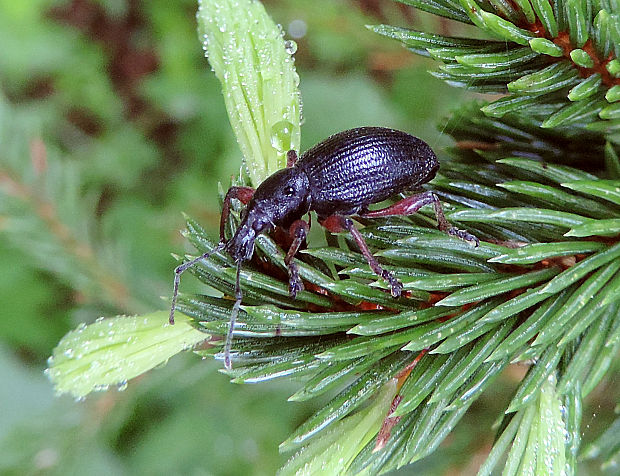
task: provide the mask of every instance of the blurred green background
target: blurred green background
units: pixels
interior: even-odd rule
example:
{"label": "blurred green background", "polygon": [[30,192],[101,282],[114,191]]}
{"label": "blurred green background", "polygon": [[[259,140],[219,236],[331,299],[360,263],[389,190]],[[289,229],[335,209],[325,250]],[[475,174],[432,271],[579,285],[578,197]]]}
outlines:
{"label": "blurred green background", "polygon": [[[184,251],[182,210],[215,232],[219,217],[217,187],[239,171],[241,156],[229,126],[218,83],[203,56],[195,26],[196,3],[191,0],[91,0],[19,2],[0,0],[0,281],[0,474],[191,474],[272,474],[286,460],[276,446],[321,403],[286,403],[286,398],[296,390],[293,382],[251,386],[232,386],[217,370],[220,365],[188,354],[175,357],[165,366],[129,383],[128,388],[92,396],[81,402],[55,395],[43,372],[54,345],[69,329],[100,317],[165,309],[175,263],[169,253]],[[365,29],[365,24],[388,23],[447,33],[456,27],[388,0],[268,0],[265,7],[299,45],[296,57],[303,99],[302,150],[335,132],[360,125],[383,125],[410,131],[439,149],[450,141],[437,127],[437,121],[466,98],[463,91],[450,88],[426,73],[433,65]],[[473,474],[492,444],[491,424],[515,384],[508,373],[494,395],[480,400],[437,455],[401,473],[406,474]],[[183,281],[184,291],[201,289],[191,278]],[[584,423],[597,426],[599,420],[592,418]]]}

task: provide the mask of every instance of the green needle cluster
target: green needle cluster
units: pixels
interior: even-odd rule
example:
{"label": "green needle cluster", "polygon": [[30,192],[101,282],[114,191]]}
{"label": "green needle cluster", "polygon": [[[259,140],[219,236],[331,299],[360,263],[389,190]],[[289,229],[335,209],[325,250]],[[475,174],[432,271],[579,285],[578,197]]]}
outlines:
{"label": "green needle cluster", "polygon": [[[439,232],[430,206],[413,216],[363,220],[362,235],[382,265],[403,281],[405,292],[398,300],[391,297],[386,283],[376,277],[348,234],[327,237],[325,247],[312,243],[295,258],[306,289],[290,298],[284,258],[287,246],[275,235],[257,237],[255,258],[242,269],[240,280],[244,298],[234,331],[231,378],[236,383],[257,383],[283,378],[299,380],[301,386],[288,400],[300,401],[329,396],[327,403],[282,443],[281,450],[297,452],[281,472],[292,475],[321,469],[330,474],[379,474],[419,461],[435,451],[471,407],[513,363],[528,369],[504,405],[494,445],[479,474],[490,474],[503,464],[505,474],[577,474],[578,459],[598,457],[610,468],[620,459],[618,421],[580,454],[582,401],[604,379],[617,372],[620,347],[620,134],[619,8],[617,0],[464,0],[402,1],[421,10],[475,26],[485,39],[452,37],[382,25],[370,29],[401,42],[411,51],[440,61],[435,76],[457,86],[495,95],[487,102],[473,102],[453,113],[441,127],[456,140],[430,188],[441,198],[449,221],[481,238],[478,247]],[[233,260],[225,253],[217,253],[190,269],[193,275],[224,297],[180,294],[178,308],[209,341],[199,353],[220,358],[234,299],[235,273]],[[256,85],[253,69],[236,71],[243,61],[218,62],[219,32],[207,44],[210,59],[222,83],[233,127],[244,152],[254,182],[272,166],[259,163],[253,176],[250,151],[265,149],[281,159],[281,151],[269,149],[279,112],[252,119],[247,113],[258,96],[236,94],[243,84]],[[217,246],[195,220],[187,218],[186,237],[200,255]],[[229,236],[239,222],[241,207],[235,203],[226,229]],[[299,98],[294,88],[287,93],[295,106]],[[287,142],[296,143],[296,121]],[[222,39],[236,26],[225,24]],[[199,18],[210,21],[203,5]],[[282,84],[290,86],[290,70]]]}
{"label": "green needle cluster", "polygon": [[432,34],[385,25],[370,26],[375,32],[400,41],[413,52],[433,58],[443,63],[434,75],[454,85],[481,92],[509,94],[486,105],[482,110],[490,117],[501,117],[510,112],[517,112],[541,119],[540,127],[553,128],[570,126],[598,132],[617,133],[620,126],[620,80],[618,55],[620,51],[620,19],[617,1],[570,1],[527,0],[521,1],[495,0],[480,1],[468,0],[436,0],[431,2],[412,0],[401,1],[428,12],[464,23],[473,24],[488,36],[488,40],[476,40]]}

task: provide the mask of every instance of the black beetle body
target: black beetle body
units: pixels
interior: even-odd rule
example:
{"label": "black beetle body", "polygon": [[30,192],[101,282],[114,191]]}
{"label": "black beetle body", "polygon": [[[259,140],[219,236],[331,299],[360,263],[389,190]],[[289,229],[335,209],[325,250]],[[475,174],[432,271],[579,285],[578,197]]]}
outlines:
{"label": "black beetle body", "polygon": [[251,258],[253,251],[251,244],[258,233],[280,226],[286,228],[311,210],[316,211],[320,221],[332,215],[351,216],[367,210],[368,205],[382,201],[399,192],[414,189],[433,179],[439,167],[439,163],[432,149],[423,141],[401,131],[378,127],[363,127],[338,133],[306,151],[294,166],[278,171],[266,179],[256,190],[246,209],[246,215],[227,248],[233,259],[246,261]]}
{"label": "black beetle body", "polygon": [[[292,242],[285,259],[289,274],[289,290],[293,297],[304,288],[293,258],[305,240],[309,225],[301,218],[310,211],[316,211],[321,225],[333,232],[349,231],[374,272],[390,283],[393,297],[401,296],[402,284],[389,272],[385,271],[371,253],[363,238],[349,217],[353,214],[368,218],[412,214],[424,205],[433,204],[440,230],[478,244],[477,238],[465,231],[451,227],[445,218],[438,198],[431,192],[410,196],[384,209],[369,211],[368,206],[382,201],[400,192],[416,189],[433,179],[439,168],[439,163],[432,149],[423,141],[401,131],[378,127],[361,127],[336,134],[306,151],[298,161],[296,151],[288,151],[288,167],[272,174],[255,190],[248,187],[231,187],[225,197],[220,224],[220,243],[215,249],[176,268],[170,322],[174,323],[174,313],[181,273],[212,253],[225,249],[237,263],[236,300],[232,313],[224,353],[225,367],[230,368],[230,348],[236,318],[242,298],[239,282],[241,264],[252,257],[256,235],[280,227],[288,229]],[[224,233],[231,202],[234,197],[247,205],[242,215],[241,223],[230,240],[225,239]]]}
{"label": "black beetle body", "polygon": [[439,163],[432,149],[423,141],[401,131],[376,127],[363,127],[335,134],[304,153],[297,165],[308,177],[310,184],[311,207],[321,218],[337,213],[343,215],[354,215],[365,209],[369,205],[385,200],[398,192],[414,189],[434,178],[439,167]]}

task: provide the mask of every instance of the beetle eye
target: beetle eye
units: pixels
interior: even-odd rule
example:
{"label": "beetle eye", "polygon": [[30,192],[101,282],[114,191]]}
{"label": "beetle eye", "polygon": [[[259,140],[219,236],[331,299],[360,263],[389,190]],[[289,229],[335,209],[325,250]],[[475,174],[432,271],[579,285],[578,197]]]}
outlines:
{"label": "beetle eye", "polygon": [[295,190],[293,187],[289,186],[284,191],[285,196],[293,196],[295,192]]}

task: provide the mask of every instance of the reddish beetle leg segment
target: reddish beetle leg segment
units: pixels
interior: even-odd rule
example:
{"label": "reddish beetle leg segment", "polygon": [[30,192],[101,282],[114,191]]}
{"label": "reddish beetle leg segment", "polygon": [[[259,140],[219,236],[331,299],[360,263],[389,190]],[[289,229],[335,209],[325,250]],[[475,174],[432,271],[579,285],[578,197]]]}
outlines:
{"label": "reddish beetle leg segment", "polygon": [[[401,215],[409,215],[414,213],[424,206],[438,201],[437,197],[431,192],[425,192],[425,193],[414,195],[403,199],[385,208],[377,210],[360,213],[360,216],[371,218]],[[443,232],[442,225],[442,221],[449,226],[442,212],[440,216],[438,216],[439,227]]]}
{"label": "reddish beetle leg segment", "polygon": [[402,293],[403,286],[395,277],[391,272],[384,270],[372,254],[367,245],[363,237],[354,225],[353,221],[349,218],[338,215],[332,215],[323,220],[319,219],[320,224],[328,230],[334,233],[345,231],[349,231],[354,239],[358,247],[373,271],[384,279],[390,284],[392,296],[399,297]]}
{"label": "reddish beetle leg segment", "polygon": [[367,218],[373,218],[400,215],[410,215],[416,212],[425,205],[431,204],[433,205],[439,229],[448,234],[473,243],[477,246],[480,244],[478,238],[464,230],[460,230],[449,223],[445,217],[441,203],[438,198],[434,193],[430,191],[408,197],[401,200],[386,208],[377,210],[360,213],[360,216]]}
{"label": "reddish beetle leg segment", "polygon": [[225,241],[225,228],[230,212],[230,203],[232,199],[239,199],[245,206],[250,201],[254,194],[255,190],[250,187],[243,187],[233,186],[227,192],[223,203],[220,221],[220,242]]}
{"label": "reddish beetle leg segment", "polygon": [[286,167],[289,168],[293,167],[296,163],[298,158],[297,154],[295,150],[289,150],[287,153],[287,163]]}
{"label": "reddish beetle leg segment", "polygon": [[[450,225],[445,216],[440,201],[434,193],[426,192],[418,195],[411,196],[399,201],[388,207],[379,210],[363,212],[358,216],[372,218],[400,215],[400,216],[413,214],[425,205],[433,204],[438,224],[440,230],[449,234],[474,243],[478,246],[479,240],[473,235]],[[322,220],[319,220],[320,224],[328,230],[335,233],[349,230],[358,247],[373,271],[387,281],[391,287],[391,294],[395,297],[400,297],[403,288],[402,283],[396,279],[392,273],[383,269],[369,249],[363,237],[355,227],[351,219],[340,215],[332,215]]]}

